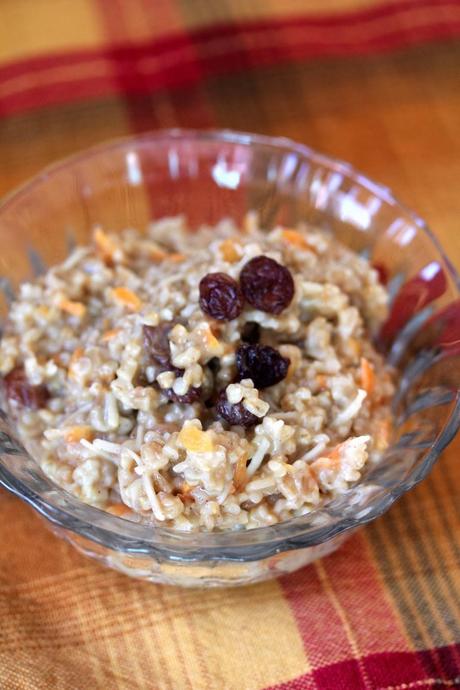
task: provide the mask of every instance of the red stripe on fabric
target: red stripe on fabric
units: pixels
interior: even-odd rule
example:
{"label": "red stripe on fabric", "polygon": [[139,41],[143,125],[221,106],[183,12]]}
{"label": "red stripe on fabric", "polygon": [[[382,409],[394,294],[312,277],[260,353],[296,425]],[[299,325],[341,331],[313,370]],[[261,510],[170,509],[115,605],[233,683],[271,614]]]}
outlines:
{"label": "red stripe on fabric", "polygon": [[329,579],[336,596],[338,605],[342,606],[348,622],[356,640],[356,644],[363,655],[385,651],[412,651],[408,643],[400,621],[387,597],[363,532],[359,532],[346,543],[343,552],[339,551],[323,561],[323,568]]}
{"label": "red stripe on fabric", "polygon": [[306,655],[311,666],[317,668],[325,665],[330,662],[345,658],[349,658],[352,654],[352,649],[341,621],[331,602],[325,593],[317,572],[313,566],[308,566],[293,574],[279,579],[280,584],[294,615],[298,630],[302,638]]}
{"label": "red stripe on fabric", "polygon": [[433,657],[436,657],[436,668],[441,668],[443,680],[448,680],[458,676],[458,687],[460,687],[460,662],[458,661],[460,657],[460,642],[459,644],[446,646],[432,650],[424,650],[419,653],[419,657],[425,668],[434,668]]}
{"label": "red stripe on fabric", "polygon": [[[400,651],[411,651],[399,621],[387,598],[362,534],[357,533],[338,551],[322,561],[315,572],[312,566],[280,579],[281,586],[290,604],[303,640],[307,657],[314,668],[355,656],[357,660],[373,653]],[[360,663],[361,674],[365,679],[367,672],[365,665]]]}
{"label": "red stripe on fabric", "polygon": [[[105,96],[123,93],[138,94],[199,83],[201,79],[246,69],[317,57],[355,55],[387,50],[424,41],[454,37],[460,34],[460,3],[449,1],[424,0],[424,2],[403,2],[325,18],[301,17],[287,20],[256,22],[213,27],[166,38],[147,44],[117,46],[98,50],[82,51],[30,59],[0,68],[0,114],[8,114],[25,109],[97,96]],[[427,25],[415,26],[413,20],[417,13],[427,8],[433,11],[436,21]],[[108,72],[102,76],[78,78],[78,69],[83,66],[90,67]],[[366,35],[365,25],[357,32],[358,38],[350,40],[347,35],[369,21],[376,22],[376,30],[372,36]],[[20,81],[28,76],[38,84],[20,86]],[[392,19],[380,30],[378,20],[384,17]],[[72,76],[59,76],[59,68],[68,68]],[[445,12],[455,12],[455,18],[442,19]],[[321,40],[314,39],[314,31],[321,28]],[[411,11],[414,17],[403,16],[399,25],[398,16]]]}
{"label": "red stripe on fabric", "polygon": [[[424,667],[423,658],[426,654],[436,651],[440,658],[452,659],[452,653],[460,650],[460,643],[435,649],[415,652],[398,652],[373,654],[363,657],[368,673],[371,690],[387,690],[391,688],[395,690],[414,687],[418,690],[427,690],[434,687],[445,687],[456,688],[460,687],[460,666],[453,666],[449,663],[444,668],[444,673],[440,676],[427,675]],[[358,690],[366,687],[362,683],[356,660],[348,659],[337,663],[328,665],[281,684],[271,686],[265,690],[303,690],[313,687],[317,690]]]}
{"label": "red stripe on fabric", "polygon": [[[156,108],[148,101],[133,98],[128,100],[125,104],[130,130],[134,133],[157,128],[178,126],[180,123],[170,120],[174,115],[170,108],[165,117],[165,112]],[[160,87],[156,85],[152,87],[149,79],[140,68],[144,55],[142,52],[139,60],[130,58],[131,70],[115,69],[113,78],[116,82],[116,92],[121,94],[130,93],[147,94],[152,91],[158,91]],[[116,66],[119,61],[119,50],[116,46],[118,36],[123,25],[123,10],[118,0],[100,0],[96,0],[108,35],[109,42],[115,46],[112,51],[107,51],[106,57]],[[194,41],[185,33],[180,42],[180,48],[182,52],[181,63],[186,64],[187,68],[182,76],[184,86],[190,83],[199,83],[202,79],[199,60],[195,50]],[[215,123],[214,115],[207,100],[202,93],[195,91],[193,95],[194,107],[194,114],[191,121],[187,121],[187,126],[193,127],[192,120],[199,127],[212,127]],[[178,46],[173,43],[170,47],[169,43],[173,39],[166,38],[151,45],[149,55],[161,55],[162,50],[167,51],[171,46],[173,50]],[[153,8],[144,7],[146,18],[153,19],[147,16]],[[135,83],[138,90],[134,92],[130,86]]]}
{"label": "red stripe on fabric", "polygon": [[[129,58],[143,58],[146,52],[152,55],[172,51],[185,44],[201,45],[208,42],[237,36],[242,38],[277,31],[286,32],[285,37],[292,30],[314,28],[331,29],[330,35],[340,41],[340,35],[336,31],[341,29],[345,32],[357,24],[378,22],[383,19],[395,19],[397,24],[401,15],[411,11],[415,15],[423,10],[433,10],[441,25],[445,25],[448,30],[452,23],[442,17],[443,12],[460,9],[459,0],[402,0],[397,3],[390,3],[348,12],[323,15],[303,15],[294,17],[242,22],[234,21],[230,24],[218,24],[199,29],[167,36],[150,41],[135,43],[130,42],[114,43],[113,48],[100,48],[60,53],[58,57],[59,64],[73,64],[95,59],[110,53],[122,60]],[[22,61],[15,61],[0,69],[0,78],[5,72],[12,76],[23,71],[20,65],[25,64],[38,70],[47,66],[56,66],[56,55],[41,55]],[[116,26],[120,20],[120,10],[115,12],[111,0],[98,0],[106,21],[110,39],[115,35]],[[411,26],[401,26],[400,31],[410,33]],[[382,31],[382,36],[391,32]]]}

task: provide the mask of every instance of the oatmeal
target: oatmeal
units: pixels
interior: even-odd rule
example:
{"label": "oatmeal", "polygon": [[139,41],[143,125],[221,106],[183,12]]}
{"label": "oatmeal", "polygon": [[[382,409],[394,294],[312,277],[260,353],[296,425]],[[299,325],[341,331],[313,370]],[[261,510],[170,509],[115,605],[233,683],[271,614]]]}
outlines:
{"label": "oatmeal", "polygon": [[53,481],[86,502],[132,520],[184,530],[227,530],[262,527],[308,513],[357,482],[368,465],[377,461],[388,444],[390,428],[389,401],[393,392],[392,375],[373,346],[372,335],[386,316],[388,296],[371,264],[325,234],[312,228],[278,228],[264,233],[250,215],[241,229],[229,220],[191,233],[182,217],[167,218],[151,225],[145,233],[129,229],[118,235],[97,227],[90,246],[76,248],[67,258],[33,283],[23,284],[10,312],[0,345],[0,371],[3,378],[2,396],[23,443]]}

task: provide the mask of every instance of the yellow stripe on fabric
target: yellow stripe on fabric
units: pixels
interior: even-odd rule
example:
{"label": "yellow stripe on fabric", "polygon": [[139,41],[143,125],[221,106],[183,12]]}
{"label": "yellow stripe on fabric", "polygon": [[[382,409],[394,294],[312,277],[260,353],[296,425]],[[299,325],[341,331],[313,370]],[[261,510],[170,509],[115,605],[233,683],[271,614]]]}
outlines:
{"label": "yellow stripe on fabric", "polygon": [[[178,636],[178,647],[175,652],[185,658],[193,689],[224,688],[228,690],[258,690],[269,685],[285,682],[310,670],[294,617],[278,583],[275,581],[248,588],[236,588],[218,592],[178,591],[177,596],[182,605],[182,615],[174,615],[174,623]],[[164,589],[164,607],[170,607],[169,600],[173,595],[170,589]],[[176,659],[174,666],[177,670],[179,663]],[[163,646],[174,652],[174,647]],[[184,687],[179,680],[178,687]]]}
{"label": "yellow stripe on fabric", "polygon": [[[65,577],[54,589],[52,579],[48,577],[3,592],[1,647],[4,654],[12,654],[19,647],[27,658],[64,658],[68,652],[75,663],[81,654],[92,656],[87,665],[87,676],[97,681],[97,687],[123,688],[124,679],[131,677],[132,688],[179,689],[183,690],[216,687],[253,690],[294,678],[310,670],[294,618],[277,581],[251,588],[204,592],[162,587],[131,580],[88,563],[86,578],[78,567],[73,577]],[[274,634],[273,621],[282,635]]]}
{"label": "yellow stripe on fabric", "polygon": [[364,684],[367,689],[371,688],[370,680],[362,659],[363,654],[359,646],[358,641],[346,611],[342,605],[335,591],[331,580],[321,559],[314,563],[321,584],[326,595],[329,599],[339,618],[345,631],[348,642],[354,659],[355,659]]}
{"label": "yellow stripe on fabric", "polygon": [[4,62],[64,50],[95,47],[101,43],[102,35],[93,0],[0,0],[0,61]]}
{"label": "yellow stripe on fabric", "polygon": [[186,20],[186,26],[194,28],[208,26],[215,23],[229,23],[239,21],[251,21],[288,18],[298,16],[333,15],[391,4],[399,4],[396,0],[392,3],[385,0],[326,0],[308,0],[307,4],[304,0],[246,0],[231,0],[227,2],[218,2],[210,0],[178,0],[183,15]]}

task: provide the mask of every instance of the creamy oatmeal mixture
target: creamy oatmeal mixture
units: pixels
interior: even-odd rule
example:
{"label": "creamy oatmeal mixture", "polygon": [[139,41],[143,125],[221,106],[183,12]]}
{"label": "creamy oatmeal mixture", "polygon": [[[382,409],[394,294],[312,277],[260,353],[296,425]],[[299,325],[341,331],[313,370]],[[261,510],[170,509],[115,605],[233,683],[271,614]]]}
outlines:
{"label": "creamy oatmeal mixture", "polygon": [[187,530],[225,530],[262,527],[305,514],[358,481],[366,464],[377,461],[388,442],[390,427],[389,401],[393,391],[392,376],[372,344],[371,335],[387,314],[387,294],[371,264],[328,236],[311,228],[277,228],[266,234],[258,228],[256,216],[249,214],[241,229],[228,220],[190,234],[183,217],[164,219],[151,225],[146,234],[130,229],[117,236],[97,227],[91,246],[77,247],[67,259],[33,283],[22,284],[17,301],[12,306],[0,346],[0,369],[3,379],[2,394],[24,445],[55,482],[84,501],[133,520]]}

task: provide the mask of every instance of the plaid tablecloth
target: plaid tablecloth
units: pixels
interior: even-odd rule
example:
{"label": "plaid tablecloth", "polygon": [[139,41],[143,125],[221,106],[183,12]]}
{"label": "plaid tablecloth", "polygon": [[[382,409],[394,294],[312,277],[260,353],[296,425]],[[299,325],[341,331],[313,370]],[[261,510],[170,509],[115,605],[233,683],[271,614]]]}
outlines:
{"label": "plaid tablecloth", "polygon": [[[5,192],[50,161],[101,140],[131,132],[170,126],[228,127],[289,136],[350,161],[392,188],[431,223],[457,267],[460,263],[458,181],[460,177],[460,44],[453,40],[427,44],[426,39],[452,38],[460,32],[460,3],[452,0],[383,3],[372,0],[225,0],[1,0],[0,13],[0,194]],[[282,580],[241,589],[201,592],[162,587],[131,580],[86,560],[47,531],[38,517],[21,502],[0,491],[0,690],[282,690],[422,690],[460,687],[460,442],[448,448],[428,479],[397,503],[388,514],[356,534],[334,555]],[[405,45],[404,52],[381,53]]]}

